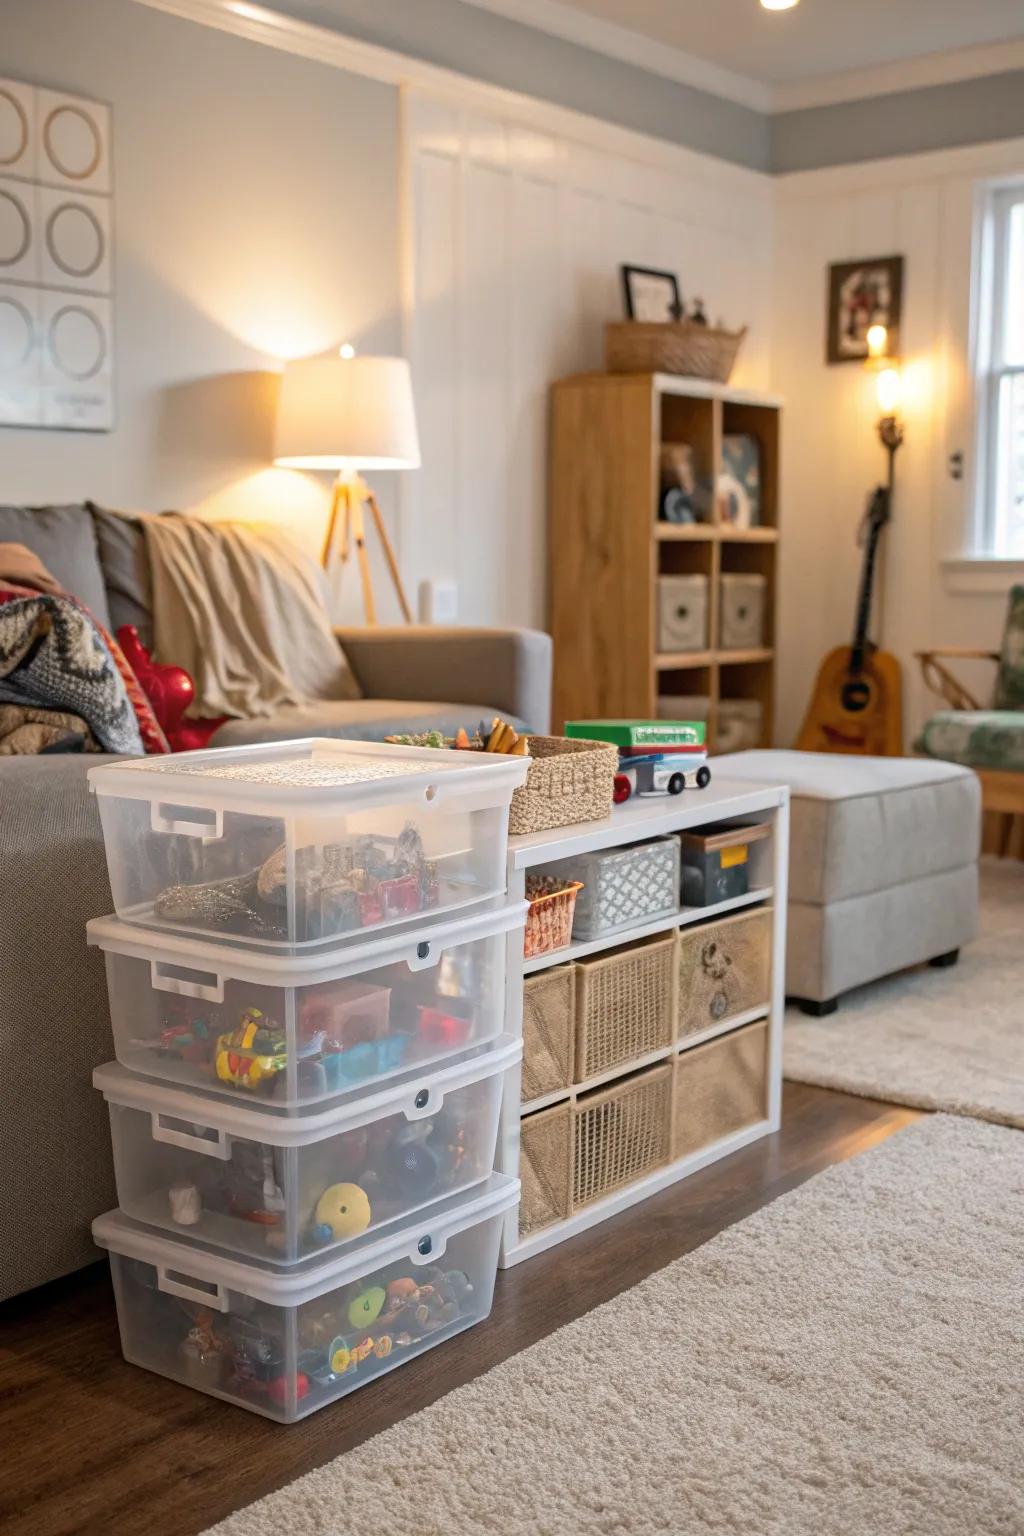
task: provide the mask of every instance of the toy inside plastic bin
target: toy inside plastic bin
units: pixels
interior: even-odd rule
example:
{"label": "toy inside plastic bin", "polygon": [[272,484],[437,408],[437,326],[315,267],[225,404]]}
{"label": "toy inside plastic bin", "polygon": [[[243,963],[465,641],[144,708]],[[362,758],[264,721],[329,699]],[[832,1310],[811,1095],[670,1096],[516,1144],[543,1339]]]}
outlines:
{"label": "toy inside plastic bin", "polygon": [[100,1217],[92,1224],[95,1241],[109,1252],[123,1353],[129,1362],[284,1423],[300,1419],[485,1319],[491,1310],[502,1220],[519,1198],[519,1180],[492,1174],[471,1196],[447,1202],[416,1226],[405,1227],[384,1241],[365,1242],[341,1260],[307,1265],[292,1273],[272,1272],[198,1249],[144,1227],[117,1211]]}
{"label": "toy inside plastic bin", "polygon": [[299,948],[416,920],[499,895],[505,888],[504,860],[510,797],[527,772],[527,759],[333,740],[310,740],[140,759],[97,766],[88,776],[99,803],[115,910],[123,920],[273,948]]}
{"label": "toy inside plastic bin", "polygon": [[115,1048],[119,1062],[138,1073],[288,1114],[408,1071],[419,1070],[495,1039],[503,1028],[507,934],[524,923],[526,905],[522,903],[461,914],[407,934],[397,930],[355,944],[294,956],[274,954],[147,929],[112,917],[91,920],[87,939],[105,952]]}
{"label": "toy inside plastic bin", "polygon": [[95,1070],[93,1080],[108,1101],[118,1202],[128,1216],[193,1241],[223,1249],[243,1259],[280,1266],[339,1249],[485,1180],[493,1169],[505,1071],[521,1059],[521,1041],[503,1036],[496,1045],[427,1075],[399,1078],[383,1089],[352,1094],[335,1109],[286,1118],[146,1080],[113,1063]]}

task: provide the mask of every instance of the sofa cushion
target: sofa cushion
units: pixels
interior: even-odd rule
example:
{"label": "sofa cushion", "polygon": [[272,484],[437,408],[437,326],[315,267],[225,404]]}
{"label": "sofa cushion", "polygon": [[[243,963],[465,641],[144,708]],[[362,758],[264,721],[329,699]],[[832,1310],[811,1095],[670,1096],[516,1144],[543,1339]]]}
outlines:
{"label": "sofa cushion", "polygon": [[94,523],[100,564],[107,595],[112,631],[116,631],[124,625],[134,625],[144,646],[151,651],[153,635],[153,607],[151,571],[141,519],[130,514],[108,510],[90,502],[88,506]]}
{"label": "sofa cushion", "polygon": [[915,749],[933,758],[942,759],[980,769],[1024,773],[1024,710],[988,711],[939,711],[928,720]]}
{"label": "sofa cushion", "polygon": [[822,905],[884,889],[977,861],[980,835],[980,787],[974,774],[957,764],[910,758],[879,758],[783,751],[754,751],[715,758],[713,767],[716,783],[730,778],[789,785],[791,792],[789,900]]}
{"label": "sofa cushion", "polygon": [[24,544],[37,556],[65,590],[86,605],[100,624],[109,630],[111,622],[93,519],[85,505],[31,507],[0,505],[0,542]]}
{"label": "sofa cushion", "polygon": [[[380,741],[389,735],[439,729],[452,736],[463,725],[469,730],[482,719],[490,720],[496,711],[487,705],[461,705],[439,702],[361,699],[352,701],[320,702],[284,711],[263,720],[230,720],[211,737],[210,746],[220,747],[279,741],[315,736]],[[521,722],[512,719],[512,724],[521,729]]]}

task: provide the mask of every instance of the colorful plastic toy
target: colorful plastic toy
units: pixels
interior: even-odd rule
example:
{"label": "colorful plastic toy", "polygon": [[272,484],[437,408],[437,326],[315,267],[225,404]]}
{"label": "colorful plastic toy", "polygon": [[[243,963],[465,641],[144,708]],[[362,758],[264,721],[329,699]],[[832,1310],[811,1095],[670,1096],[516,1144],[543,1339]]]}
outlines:
{"label": "colorful plastic toy", "polygon": [[313,1215],[312,1236],[316,1242],[342,1241],[359,1235],[371,1224],[371,1208],[369,1198],[361,1187],[352,1183],[340,1183],[328,1186],[317,1202]]}
{"label": "colorful plastic toy", "polygon": [[688,783],[702,789],[711,782],[711,771],[707,764],[706,727],[701,721],[646,721],[611,720],[566,722],[565,736],[609,742],[619,748],[619,771],[614,780],[614,800],[617,805],[633,797],[681,793]]}
{"label": "colorful plastic toy", "polygon": [[215,1070],[219,1079],[234,1086],[255,1089],[262,1087],[285,1068],[287,1061],[286,1038],[279,1028],[266,1020],[259,1009],[249,1008],[237,1028],[218,1037],[215,1052]]}

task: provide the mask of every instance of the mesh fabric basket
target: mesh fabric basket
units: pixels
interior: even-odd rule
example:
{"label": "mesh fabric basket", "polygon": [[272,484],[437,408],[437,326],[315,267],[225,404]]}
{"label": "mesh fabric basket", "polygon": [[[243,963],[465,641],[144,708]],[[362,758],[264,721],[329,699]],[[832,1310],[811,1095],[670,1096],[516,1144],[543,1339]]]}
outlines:
{"label": "mesh fabric basket", "polygon": [[618,749],[606,743],[577,739],[534,735],[529,738],[530,761],[526,783],[513,792],[510,813],[509,836],[518,836],[604,818],[611,814],[613,806],[613,785],[618,766]]}
{"label": "mesh fabric basket", "polygon": [[615,1066],[671,1044],[675,1038],[678,935],[673,931],[668,936],[655,938],[577,964],[576,1009],[576,1080],[583,1082]]}
{"label": "mesh fabric basket", "polygon": [[530,902],[524,930],[524,957],[528,959],[568,946],[571,939],[573,916],[577,894],[582,887],[581,882],[572,882],[566,889],[547,895],[536,897]]}
{"label": "mesh fabric basket", "polygon": [[665,1062],[605,1089],[599,1089],[578,1099],[575,1108],[572,1204],[574,1210],[642,1177],[647,1172],[668,1163],[671,1152],[672,1065]]}
{"label": "mesh fabric basket", "polygon": [[521,1098],[524,1103],[570,1085],[573,1079],[576,967],[570,964],[556,967],[525,978],[523,988],[523,1049]]}
{"label": "mesh fabric basket", "polygon": [[609,372],[632,373],[658,372],[728,382],[747,328],[732,332],[684,320],[679,322],[613,322],[606,325],[606,365]]}

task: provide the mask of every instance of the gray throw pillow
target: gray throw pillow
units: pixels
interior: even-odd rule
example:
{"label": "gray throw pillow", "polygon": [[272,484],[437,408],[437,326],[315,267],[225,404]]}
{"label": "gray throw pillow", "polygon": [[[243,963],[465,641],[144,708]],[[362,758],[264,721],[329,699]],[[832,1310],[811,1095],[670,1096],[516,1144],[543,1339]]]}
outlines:
{"label": "gray throw pillow", "polygon": [[0,505],[0,541],[25,545],[34,553],[65,590],[86,605],[100,624],[109,630],[111,622],[93,519],[85,505],[31,507]]}
{"label": "gray throw pillow", "polygon": [[131,514],[108,510],[89,501],[88,506],[94,522],[101,566],[108,599],[112,630],[115,634],[124,625],[134,625],[144,646],[151,651],[153,642],[153,606],[151,569],[141,519]]}

